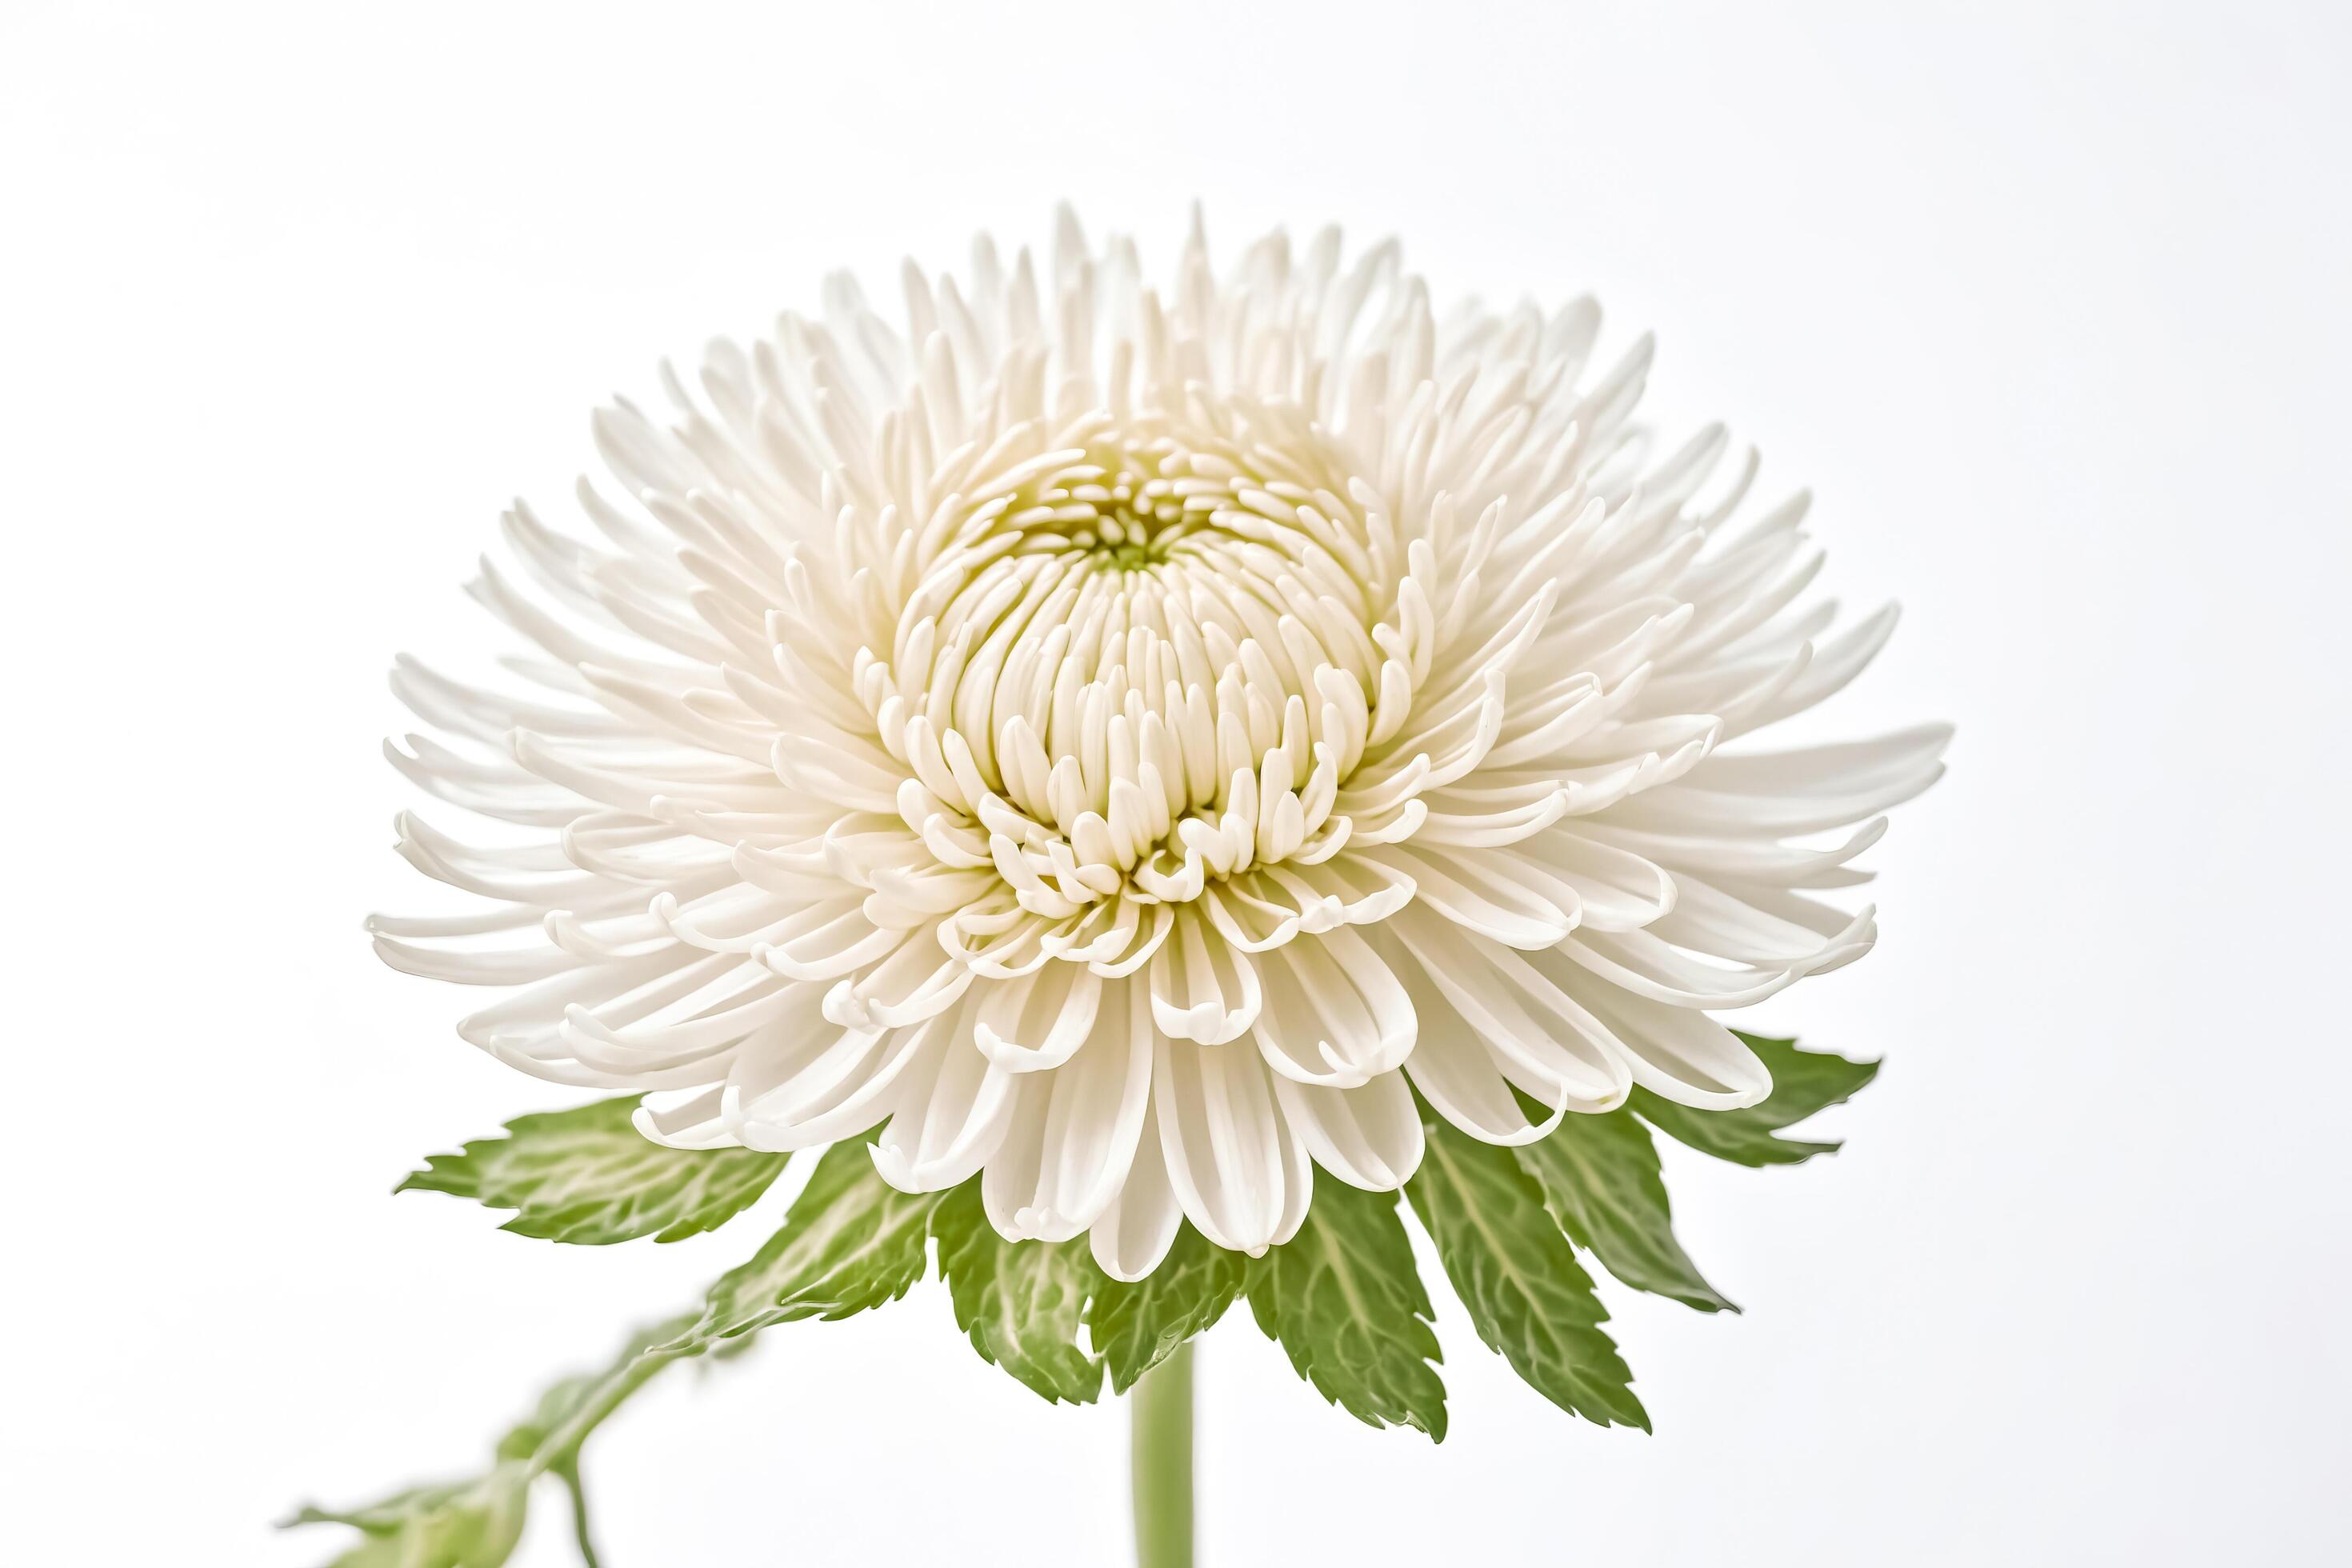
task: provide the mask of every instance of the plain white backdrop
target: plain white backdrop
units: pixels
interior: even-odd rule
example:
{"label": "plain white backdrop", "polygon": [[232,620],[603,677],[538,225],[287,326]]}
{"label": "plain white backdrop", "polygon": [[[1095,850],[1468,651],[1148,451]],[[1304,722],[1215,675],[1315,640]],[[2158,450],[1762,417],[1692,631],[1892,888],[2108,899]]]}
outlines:
{"label": "plain white backdrop", "polygon": [[[1719,414],[1765,450],[1767,490],[1813,485],[1833,592],[1907,607],[1894,647],[1826,726],[1957,720],[1952,773],[1874,851],[1885,936],[1867,962],[1778,997],[1760,1020],[1890,1065],[1838,1122],[1847,1151],[1793,1171],[1672,1164],[1685,1242],[1748,1315],[1713,1320],[1620,1290],[1610,1296],[1656,1436],[1580,1425],[1518,1385],[1442,1297],[1453,1436],[1370,1431],[1322,1405],[1240,1314],[1202,1342],[1204,1562],[1948,1564],[2342,1561],[2352,1213],[2345,1170],[2346,705],[2352,23],[2331,5],[1557,5],[91,6],[13,3],[0,12],[0,448],[5,448],[5,1272],[0,1479],[12,1562],[305,1565],[332,1555],[335,1532],[270,1533],[284,1510],[469,1466],[548,1373],[593,1357],[756,1245],[758,1221],[672,1247],[563,1248],[499,1234],[483,1210],[388,1188],[416,1157],[564,1099],[457,1041],[458,995],[378,967],[359,919],[413,894],[387,825],[407,795],[376,745],[404,724],[381,678],[396,649],[457,660],[488,642],[456,588],[515,493],[562,511],[593,405],[719,332],[754,333],[845,263],[886,286],[900,254],[959,262],[971,231],[1043,238],[1056,198],[1168,255],[1197,195],[1226,243],[1277,222],[1398,234],[1441,294],[1602,296],[1618,342],[1657,329],[1656,413],[1683,426]],[[1119,1563],[1125,1551],[1123,1412],[1049,1407],[971,1355],[934,1283],[881,1314],[774,1331],[748,1361],[650,1392],[588,1450],[612,1565]],[[567,1561],[554,1497],[519,1561]]]}

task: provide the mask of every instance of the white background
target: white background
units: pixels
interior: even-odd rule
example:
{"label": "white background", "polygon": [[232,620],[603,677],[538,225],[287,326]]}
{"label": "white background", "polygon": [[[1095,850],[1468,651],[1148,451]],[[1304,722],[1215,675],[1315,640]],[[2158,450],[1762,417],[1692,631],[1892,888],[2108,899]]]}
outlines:
{"label": "white background", "polygon": [[[1720,413],[1766,449],[1769,489],[1814,484],[1836,591],[1908,610],[1881,668],[1832,710],[1841,728],[1954,718],[1953,771],[1875,852],[1885,937],[1869,961],[1777,999],[1763,1020],[1891,1065],[1839,1122],[1843,1155],[1770,1173],[1674,1163],[1685,1241],[1748,1314],[1713,1320],[1620,1291],[1610,1298],[1657,1436],[1581,1425],[1520,1388],[1441,1299],[1454,1433],[1441,1447],[1329,1411],[1240,1316],[1203,1342],[1205,1562],[1809,1563],[2341,1562],[2352,1217],[2344,1173],[2347,579],[2352,29],[2337,5],[990,7],[65,6],[13,3],[0,14],[0,445],[5,445],[5,1550],[12,1562],[308,1564],[332,1554],[333,1531],[272,1536],[266,1522],[303,1496],[342,1501],[473,1459],[548,1372],[602,1354],[625,1324],[672,1309],[757,1241],[757,1223],[674,1247],[561,1248],[499,1234],[484,1211],[387,1188],[418,1156],[562,1099],[456,1040],[460,997],[374,963],[359,917],[413,895],[387,825],[407,795],[375,748],[401,721],[381,679],[393,651],[465,655],[480,637],[456,588],[510,494],[562,510],[593,404],[719,331],[750,333],[848,263],[888,292],[899,254],[956,263],[973,229],[1042,238],[1058,195],[1167,256],[1196,195],[1229,244],[1275,222],[1398,233],[1442,293],[1601,292],[1618,337],[1659,329],[1658,409],[1678,422]],[[775,1332],[748,1362],[653,1392],[590,1448],[612,1565],[1117,1563],[1125,1552],[1123,1412],[1049,1408],[970,1353],[931,1284],[882,1314]],[[554,1497],[520,1561],[566,1561]]]}

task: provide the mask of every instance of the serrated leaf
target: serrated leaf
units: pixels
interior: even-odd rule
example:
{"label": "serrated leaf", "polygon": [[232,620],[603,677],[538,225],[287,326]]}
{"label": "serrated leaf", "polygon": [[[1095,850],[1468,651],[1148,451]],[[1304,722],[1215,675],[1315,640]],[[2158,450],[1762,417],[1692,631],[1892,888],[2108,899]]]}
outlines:
{"label": "serrated leaf", "polygon": [[659,1349],[698,1351],[772,1324],[804,1318],[837,1319],[887,1303],[905,1294],[926,1270],[929,1219],[945,1194],[908,1194],[884,1182],[873,1166],[866,1139],[840,1142],[827,1150],[780,1228],[751,1260],[719,1279],[709,1290],[706,1310],[689,1331]]}
{"label": "serrated leaf", "polygon": [[785,1167],[787,1155],[740,1149],[691,1151],[668,1148],[642,1136],[630,1119],[640,1097],[628,1095],[561,1111],[526,1115],[507,1124],[506,1135],[467,1142],[458,1153],[432,1156],[395,1189],[436,1191],[476,1199],[489,1207],[520,1211],[501,1228],[529,1237],[580,1245],[606,1245],[650,1235],[665,1243],[715,1228],[757,1200]]}
{"label": "serrated leaf", "polygon": [[1670,1202],[1652,1134],[1633,1115],[1622,1111],[1568,1115],[1549,1136],[1511,1151],[1522,1169],[1534,1179],[1553,1218],[1576,1244],[1593,1253],[1616,1279],[1634,1288],[1673,1299],[1703,1311],[1739,1310],[1705,1279],[1672,1232]]}
{"label": "serrated leaf", "polygon": [[1426,1152],[1407,1191],[1484,1342],[1504,1355],[1522,1379],[1560,1406],[1605,1426],[1613,1423],[1649,1428],[1649,1417],[1629,1387],[1631,1373],[1601,1325],[1608,1317],[1559,1226],[1544,1206],[1542,1194],[1508,1149],[1473,1141],[1436,1116],[1425,1117]]}
{"label": "serrated leaf", "polygon": [[993,1229],[985,1215],[978,1183],[971,1181],[947,1196],[932,1215],[931,1230],[940,1242],[940,1265],[949,1284],[956,1321],[982,1357],[1050,1401],[1088,1404],[1099,1397],[1103,1363],[1077,1343],[1089,1298],[1107,1280],[1093,1260],[1084,1237],[1064,1242],[1007,1241]]}
{"label": "serrated leaf", "polygon": [[1295,1237],[1250,1264],[1246,1289],[1254,1314],[1263,1330],[1281,1344],[1297,1372],[1327,1398],[1371,1426],[1407,1425],[1442,1442],[1446,1427],[1444,1385],[1433,1365],[1443,1357],[1430,1323],[1433,1314],[1391,1193],[1368,1193],[1332,1180],[1318,1184],[1307,1217]]}
{"label": "serrated leaf", "polygon": [[1814,1142],[1780,1137],[1779,1132],[1828,1107],[1844,1101],[1875,1078],[1880,1063],[1853,1061],[1834,1054],[1800,1049],[1795,1041],[1741,1035],[1738,1037],[1759,1056],[1771,1074],[1774,1088],[1767,1099],[1754,1106],[1732,1110],[1700,1110],[1675,1104],[1637,1088],[1628,1103],[1643,1120],[1684,1143],[1709,1155],[1751,1167],[1798,1163],[1839,1149],[1842,1141]]}
{"label": "serrated leaf", "polygon": [[1150,1275],[1131,1283],[1105,1279],[1097,1289],[1088,1314],[1090,1340],[1103,1355],[1114,1393],[1122,1393],[1188,1340],[1213,1325],[1243,1290],[1248,1274],[1244,1256],[1212,1245],[1188,1224],[1182,1226],[1169,1253]]}

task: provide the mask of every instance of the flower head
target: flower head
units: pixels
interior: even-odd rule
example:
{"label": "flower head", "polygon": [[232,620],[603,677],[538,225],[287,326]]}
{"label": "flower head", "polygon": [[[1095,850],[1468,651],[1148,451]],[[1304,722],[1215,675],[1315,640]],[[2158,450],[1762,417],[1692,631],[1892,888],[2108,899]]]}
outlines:
{"label": "flower head", "polygon": [[1891,610],[1830,637],[1833,606],[1801,602],[1821,559],[1801,532],[1802,496],[1734,528],[1755,458],[1716,479],[1729,442],[1714,427],[1660,458],[1633,417],[1651,355],[1646,338],[1596,375],[1597,308],[1434,310],[1391,242],[1349,259],[1335,231],[1297,250],[1277,231],[1220,276],[1197,229],[1163,287],[1123,239],[1091,249],[1066,214],[1047,279],[982,242],[962,279],[905,270],[903,319],[885,319],[845,279],[755,346],[716,343],[664,421],[622,404],[596,416],[595,439],[621,496],[580,486],[596,544],[555,531],[518,503],[504,530],[525,581],[486,563],[475,595],[532,646],[512,692],[459,684],[404,658],[393,684],[429,729],[390,754],[432,795],[530,832],[471,843],[404,814],[399,850],[426,874],[493,901],[486,913],[374,921],[379,951],[399,969],[508,991],[459,1026],[471,1042],[543,1079],[650,1091],[637,1124],[665,1143],[796,1150],[882,1126],[872,1156],[889,1183],[927,1192],[980,1176],[990,1221],[1008,1238],[1076,1237],[1116,1278],[1149,1273],[1187,1217],[1214,1244],[1256,1253],[1297,1230],[1317,1177],[1393,1189],[1416,1169],[1424,1137],[1415,1098],[1476,1139],[1519,1143],[1643,1088],[1700,1109],[1749,1105],[1770,1088],[1763,1066],[1714,1016],[1860,955],[1875,928],[1817,896],[1866,879],[1850,862],[1939,770],[1942,727],[1797,751],[1726,748],[1843,688],[1885,640]]}

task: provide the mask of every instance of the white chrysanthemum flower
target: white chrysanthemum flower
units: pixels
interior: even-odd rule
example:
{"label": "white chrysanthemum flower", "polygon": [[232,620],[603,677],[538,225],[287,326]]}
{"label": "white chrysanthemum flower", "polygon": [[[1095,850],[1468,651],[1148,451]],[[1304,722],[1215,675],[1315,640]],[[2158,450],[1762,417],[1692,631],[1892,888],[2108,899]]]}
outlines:
{"label": "white chrysanthemum flower", "polygon": [[1819,565],[1798,498],[1730,531],[1754,459],[1699,500],[1728,442],[1714,428],[1657,460],[1633,416],[1651,355],[1647,339],[1594,377],[1595,305],[1437,315],[1392,242],[1349,262],[1334,231],[1297,252],[1276,232],[1220,279],[1197,229],[1163,292],[1123,239],[1092,251],[1065,216],[1048,283],[982,241],[964,279],[905,270],[903,326],[835,280],[821,322],[789,315],[759,344],[716,343],[666,423],[623,404],[597,416],[596,442],[626,501],[579,487],[601,544],[561,535],[518,504],[504,533],[538,594],[487,563],[474,594],[538,650],[509,665],[530,696],[463,686],[403,659],[395,690],[448,743],[412,735],[394,762],[443,801],[535,831],[526,843],[472,844],[404,815],[398,847],[420,870],[497,903],[478,916],[374,921],[380,952],[401,970],[511,991],[460,1025],[467,1040],[546,1079],[650,1091],[638,1124],[665,1143],[791,1151],[883,1126],[873,1157],[893,1184],[934,1191],[982,1173],[987,1214],[1007,1238],[1076,1237],[1119,1279],[1147,1274],[1187,1217],[1214,1244],[1257,1254],[1300,1226],[1315,1175],[1392,1189],[1423,1154],[1414,1093],[1470,1136],[1504,1144],[1540,1138],[1561,1114],[1616,1107],[1634,1085],[1696,1108],[1748,1105],[1770,1087],[1757,1058],[1714,1016],[1863,953],[1874,926],[1816,896],[1865,879],[1850,862],[1939,770],[1941,726],[1857,744],[1738,755],[1722,747],[1839,690],[1885,640],[1891,610],[1823,642],[1834,608],[1798,604]]}

